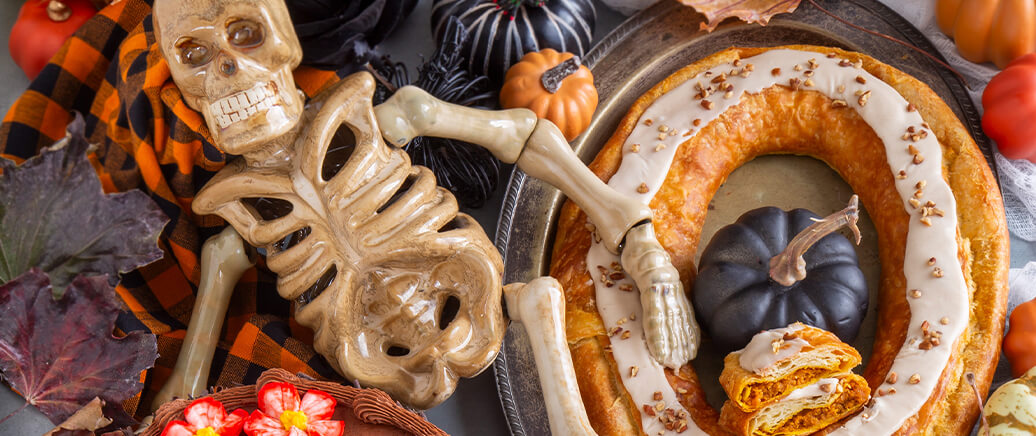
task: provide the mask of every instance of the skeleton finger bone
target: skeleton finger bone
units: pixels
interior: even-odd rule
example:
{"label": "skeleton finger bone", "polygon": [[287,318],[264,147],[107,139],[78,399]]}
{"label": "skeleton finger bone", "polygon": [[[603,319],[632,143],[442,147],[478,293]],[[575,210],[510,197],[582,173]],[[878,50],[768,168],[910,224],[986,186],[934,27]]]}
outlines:
{"label": "skeleton finger bone", "polygon": [[650,352],[655,359],[665,366],[676,369],[695,357],[700,341],[700,331],[676,270],[672,265],[669,256],[656,239],[652,225],[649,221],[635,227],[627,233],[625,246],[621,258],[622,264],[627,274],[633,278],[641,294],[646,340]]}
{"label": "skeleton finger bone", "polygon": [[565,333],[564,308],[565,302],[560,284],[552,277],[540,277],[527,284],[511,284],[504,287],[504,294],[510,319],[521,323],[526,330],[531,343],[546,406],[552,434],[557,435],[596,435],[590,424],[579,391]]}
{"label": "skeleton finger bone", "polygon": [[210,366],[233,290],[242,273],[254,264],[241,237],[233,228],[228,226],[225,230],[205,242],[202,252],[201,278],[197,296],[185,338],[173,372],[154,399],[151,406],[153,411],[163,404],[175,398],[197,397],[205,393]]}

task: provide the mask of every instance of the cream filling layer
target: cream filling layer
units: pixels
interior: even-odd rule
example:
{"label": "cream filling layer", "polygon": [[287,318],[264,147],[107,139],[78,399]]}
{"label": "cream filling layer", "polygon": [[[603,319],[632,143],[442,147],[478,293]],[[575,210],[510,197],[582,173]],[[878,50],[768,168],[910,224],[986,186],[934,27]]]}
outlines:
{"label": "cream filling layer", "polygon": [[827,395],[835,391],[840,379],[836,378],[822,378],[813,384],[796,389],[779,401],[791,401],[800,399],[804,399],[820,397]]}
{"label": "cream filling layer", "polygon": [[[859,113],[884,143],[888,165],[905,209],[911,217],[906,242],[904,272],[911,315],[907,337],[890,369],[898,375],[897,394],[873,398],[873,403],[833,432],[837,434],[891,434],[926,403],[947,364],[956,340],[964,331],[969,317],[967,288],[957,256],[957,216],[954,195],[942,176],[942,150],[934,134],[930,134],[918,112],[908,109],[908,102],[890,86],[848,60],[813,52],[777,49],[735,62],[721,64],[679,85],[657,99],[642,115],[624,145],[621,165],[608,184],[619,192],[648,204],[663,183],[678,147],[748,93],[753,94],[775,85],[792,86],[818,91]],[[628,279],[614,281],[611,285],[598,274],[598,265],[606,268],[620,259],[595,240],[587,255],[587,265],[595,284],[597,307],[607,329],[613,332],[611,349],[625,387],[636,405],[655,404],[653,394],[660,391],[666,406],[683,411],[659,364],[648,353],[639,316],[642,310],[634,283]],[[677,434],[642,412],[643,430],[648,434]],[[689,419],[688,434],[705,434]],[[628,331],[627,339],[620,339]]]}

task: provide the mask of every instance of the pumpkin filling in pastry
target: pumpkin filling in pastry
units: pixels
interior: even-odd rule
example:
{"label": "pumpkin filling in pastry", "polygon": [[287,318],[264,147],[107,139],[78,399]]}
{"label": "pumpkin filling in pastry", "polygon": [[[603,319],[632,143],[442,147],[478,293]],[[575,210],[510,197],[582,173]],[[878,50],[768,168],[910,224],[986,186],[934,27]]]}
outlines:
{"label": "pumpkin filling in pastry", "polygon": [[741,390],[737,404],[743,405],[749,410],[754,410],[790,393],[798,387],[819,379],[822,375],[831,372],[824,368],[804,368],[797,370],[788,377],[769,382],[750,383]]}
{"label": "pumpkin filling in pastry", "polygon": [[721,413],[721,422],[729,428],[738,430],[739,434],[758,436],[811,434],[859,410],[870,399],[870,391],[864,378],[854,374],[848,374],[830,379],[824,379],[815,384],[798,389],[776,403],[751,413],[732,407],[730,402],[724,406]]}
{"label": "pumpkin filling in pastry", "polygon": [[[934,92],[916,79],[864,55],[826,47],[794,46],[763,49],[733,47],[680,70],[648,91],[633,106],[590,167],[614,189],[653,207],[655,231],[688,285],[694,278],[694,259],[709,200],[731,171],[760,154],[798,154],[816,157],[834,168],[859,195],[878,232],[881,268],[877,338],[865,375],[876,394],[863,410],[830,430],[833,434],[960,433],[977,415],[978,407],[960,373],[974,372],[979,386],[989,385],[998,347],[990,338],[1000,337],[1006,301],[1007,240],[1000,196],[989,168],[967,131]],[[706,403],[704,392],[691,365],[674,372],[653,361],[644,342],[642,320],[629,317],[642,312],[639,296],[631,282],[600,283],[594,270],[619,260],[593,239],[584,215],[571,202],[562,209],[550,272],[565,286],[569,341],[583,398],[599,434],[677,434],[656,419],[639,412],[642,405],[659,402],[693,418],[684,434],[715,434],[730,431]],[[788,390],[783,385],[771,385],[757,393],[729,395],[735,399],[760,399]],[[625,390],[597,382],[606,373]],[[622,336],[607,338],[620,325]],[[895,387],[896,395],[876,395]]]}
{"label": "pumpkin filling in pastry", "polygon": [[822,378],[845,372],[860,364],[862,358],[855,349],[843,343],[832,333],[800,323],[795,323],[787,327],[769,330],[756,334],[744,349],[730,353],[724,360],[724,369],[719,382],[737,407],[746,411],[752,411],[776,401],[795,390],[814,383]]}
{"label": "pumpkin filling in pastry", "polygon": [[[870,398],[870,389],[865,379],[849,371],[861,362],[860,356],[854,348],[842,342],[832,333],[800,323],[795,323],[790,326],[761,332],[754,336],[745,349],[733,352],[727,356],[720,382],[732,400],[727,401],[721,409],[720,424],[740,435],[795,435],[812,433],[857,411]],[[740,401],[747,396],[755,401],[750,402]]]}
{"label": "pumpkin filling in pastry", "polygon": [[846,373],[861,363],[861,357],[855,349],[841,341],[832,333],[800,323],[795,323],[788,327],[769,330],[756,334],[744,349],[730,353],[724,360],[724,369],[720,377],[720,382],[730,399],[729,403],[746,412],[751,412],[802,393],[804,388]]}

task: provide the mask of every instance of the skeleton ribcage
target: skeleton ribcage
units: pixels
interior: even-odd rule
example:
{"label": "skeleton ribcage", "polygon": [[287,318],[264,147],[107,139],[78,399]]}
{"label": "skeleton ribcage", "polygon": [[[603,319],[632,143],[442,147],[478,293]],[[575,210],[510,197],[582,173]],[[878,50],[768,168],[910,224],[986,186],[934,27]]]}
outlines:
{"label": "skeleton ribcage", "polygon": [[[409,376],[410,385],[399,384],[400,370],[441,372],[448,359],[452,377],[474,375],[493,359],[502,336],[500,257],[480,227],[467,215],[459,214],[454,196],[438,186],[430,170],[412,165],[404,151],[384,145],[369,101],[374,84],[367,75],[351,77],[308,104],[301,131],[285,166],[251,167],[238,159],[219,172],[197,196],[193,208],[200,214],[215,213],[226,219],[250,244],[267,248],[267,266],[278,275],[278,293],[297,303],[296,320],[316,331],[315,348],[345,375],[403,398],[425,388],[437,397],[448,393],[428,385],[434,381]],[[417,398],[408,402],[419,406],[441,398]],[[454,341],[445,347],[435,342]],[[357,81],[361,91],[351,90]]]}

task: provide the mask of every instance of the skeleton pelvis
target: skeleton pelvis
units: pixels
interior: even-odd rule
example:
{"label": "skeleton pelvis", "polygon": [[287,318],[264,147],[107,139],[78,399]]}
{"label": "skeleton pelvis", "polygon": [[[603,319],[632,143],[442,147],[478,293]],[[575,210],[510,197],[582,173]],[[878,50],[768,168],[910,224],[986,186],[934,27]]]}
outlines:
{"label": "skeleton pelvis", "polygon": [[483,231],[471,217],[460,213],[453,195],[438,186],[429,169],[411,165],[405,151],[387,146],[381,138],[370,102],[375,83],[367,73],[352,75],[307,104],[301,133],[287,151],[292,157],[285,165],[252,168],[239,159],[222,170],[201,191],[192,206],[197,213],[222,215],[249,243],[267,249],[267,266],[278,275],[278,290],[282,297],[295,301],[298,322],[315,330],[315,347],[340,373],[365,385],[383,388],[400,401],[426,409],[446,399],[456,387],[457,378],[475,376],[492,361],[499,349],[505,329],[501,304],[501,258]]}

